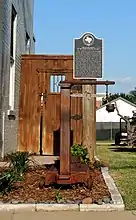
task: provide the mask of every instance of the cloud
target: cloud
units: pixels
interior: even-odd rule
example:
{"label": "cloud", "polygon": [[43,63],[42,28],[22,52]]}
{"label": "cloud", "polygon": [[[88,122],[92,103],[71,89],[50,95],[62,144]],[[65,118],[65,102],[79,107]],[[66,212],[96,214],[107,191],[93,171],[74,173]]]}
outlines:
{"label": "cloud", "polygon": [[129,75],[128,77],[124,77],[123,79],[123,77],[119,78],[114,78],[113,81],[115,81],[117,83],[124,83],[122,84],[127,83],[129,83],[134,82],[134,78],[133,80]]}
{"label": "cloud", "polygon": [[123,83],[132,82],[132,78],[130,77],[126,77],[124,78],[120,78],[115,81],[117,81]]}

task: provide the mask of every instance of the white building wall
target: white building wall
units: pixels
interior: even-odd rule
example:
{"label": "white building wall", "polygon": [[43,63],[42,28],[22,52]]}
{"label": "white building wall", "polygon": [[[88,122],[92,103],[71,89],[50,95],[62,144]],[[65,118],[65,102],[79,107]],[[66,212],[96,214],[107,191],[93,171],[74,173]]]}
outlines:
{"label": "white building wall", "polygon": [[[105,106],[101,108],[96,111],[96,122],[118,122],[120,121],[120,117],[117,115],[117,111],[115,110],[114,112],[110,113],[109,114],[106,110],[106,106]],[[116,101],[117,106],[120,114],[124,116],[127,116],[131,117],[132,115],[132,111],[135,110],[136,110],[136,107],[132,106],[134,105],[129,104],[126,102],[120,99]],[[114,102],[110,102],[113,103],[114,105]]]}
{"label": "white building wall", "polygon": [[[0,58],[0,98],[0,157],[4,147],[4,153],[6,154],[17,150],[18,128],[18,121],[19,103],[20,83],[21,61],[21,55],[26,53],[26,31],[29,36],[31,41],[30,48],[30,53],[32,54],[34,53],[33,30],[33,16],[34,0],[0,0]],[[16,37],[15,64],[15,70],[14,79],[15,77],[14,86],[14,92],[12,95],[14,98],[14,106],[15,120],[10,120],[7,113],[10,108],[9,95],[11,95],[10,90],[10,53],[11,31],[11,25],[12,3],[17,13]],[[2,116],[5,112],[5,118],[2,122]]]}

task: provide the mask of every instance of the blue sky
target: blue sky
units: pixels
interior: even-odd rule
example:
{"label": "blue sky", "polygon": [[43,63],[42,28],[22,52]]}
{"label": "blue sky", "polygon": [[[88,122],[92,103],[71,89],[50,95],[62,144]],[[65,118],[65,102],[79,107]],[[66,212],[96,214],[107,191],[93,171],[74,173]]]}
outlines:
{"label": "blue sky", "polygon": [[[73,54],[73,38],[79,38],[84,32],[92,32],[96,37],[104,39],[104,79],[115,80],[117,85],[109,87],[111,92],[128,92],[136,86],[136,0],[83,0],[35,0],[34,19],[34,29],[36,40],[36,53],[41,54]],[[102,88],[97,91],[101,91],[105,88]]]}

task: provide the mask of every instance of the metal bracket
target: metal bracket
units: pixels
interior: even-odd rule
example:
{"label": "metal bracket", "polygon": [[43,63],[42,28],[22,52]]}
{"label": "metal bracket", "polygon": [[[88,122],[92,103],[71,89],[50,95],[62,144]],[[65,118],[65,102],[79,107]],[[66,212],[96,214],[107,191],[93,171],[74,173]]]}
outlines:
{"label": "metal bracket", "polygon": [[77,115],[73,115],[72,114],[71,119],[76,120],[81,120],[82,119],[82,115],[75,114]]}
{"label": "metal bracket", "polygon": [[46,104],[47,95],[47,91],[44,92],[46,93],[40,93],[39,95],[41,98],[41,104]]}

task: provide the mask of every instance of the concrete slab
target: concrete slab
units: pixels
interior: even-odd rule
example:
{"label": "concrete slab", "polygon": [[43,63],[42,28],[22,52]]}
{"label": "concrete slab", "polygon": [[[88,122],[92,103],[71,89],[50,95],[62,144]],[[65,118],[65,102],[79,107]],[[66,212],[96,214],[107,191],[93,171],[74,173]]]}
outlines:
{"label": "concrete slab", "polygon": [[[42,155],[44,156],[37,155],[35,156],[31,156],[30,159],[35,162],[33,163],[34,162],[30,162],[30,165],[33,165],[35,163],[38,165],[39,165],[54,164],[57,159],[58,161],[59,157],[60,156],[46,156]],[[0,162],[0,167],[9,167],[9,163],[5,162]]]}
{"label": "concrete slab", "polygon": [[35,155],[37,156],[32,156],[31,159],[35,161],[37,164],[41,165],[50,164],[54,164],[57,159],[58,161],[59,157],[55,156],[45,156]]}
{"label": "concrete slab", "polygon": [[118,211],[124,211],[124,205],[118,204],[105,204],[101,205],[93,204],[80,204],[80,210],[81,212],[86,211],[94,211],[103,212],[101,211],[105,212]]}
{"label": "concrete slab", "polygon": [[42,211],[79,211],[79,207],[78,204],[36,204],[36,210],[37,212]]}
{"label": "concrete slab", "polygon": [[0,212],[0,220],[12,220],[13,214],[14,213],[8,212]]}
{"label": "concrete slab", "polygon": [[123,206],[125,209],[125,206],[121,195],[118,190],[116,185],[113,179],[109,174],[108,168],[106,167],[102,167],[101,169],[103,177],[108,188],[111,195],[112,200],[115,205],[119,205],[120,208],[121,206],[121,211]]}
{"label": "concrete slab", "polygon": [[[62,212],[62,211],[60,212],[36,212],[18,213],[13,216],[12,220],[25,220],[23,219],[36,220],[38,219],[42,220],[46,219],[47,220],[68,220],[84,220],[82,219],[88,220],[93,219],[98,220],[102,219],[107,220],[123,219],[124,220],[136,220],[136,216],[131,213],[133,212],[66,212],[68,211]],[[0,219],[5,220],[7,220],[3,218],[0,218]]]}
{"label": "concrete slab", "polygon": [[9,163],[7,162],[1,162],[0,160],[0,167],[4,167],[2,168],[6,167],[4,168],[9,167]]}

